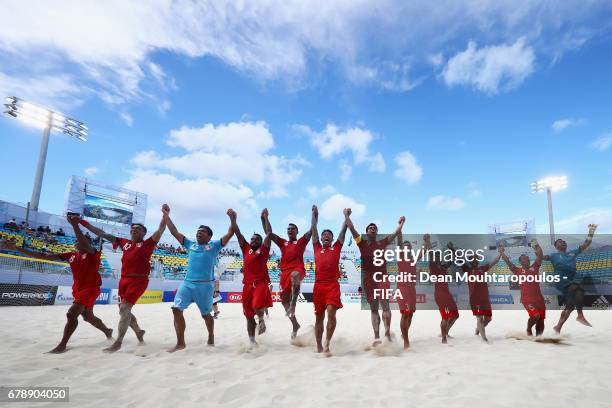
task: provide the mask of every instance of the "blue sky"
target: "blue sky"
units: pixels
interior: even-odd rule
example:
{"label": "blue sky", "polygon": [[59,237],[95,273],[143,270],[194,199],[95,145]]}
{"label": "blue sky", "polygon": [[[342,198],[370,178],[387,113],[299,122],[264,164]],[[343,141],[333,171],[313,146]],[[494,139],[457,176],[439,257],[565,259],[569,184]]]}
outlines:
{"label": "blue sky", "polygon": [[[41,200],[41,210],[61,212],[66,182],[73,173],[149,194],[148,225],[157,224],[160,203],[169,202],[178,225],[187,233],[204,222],[218,231],[226,228],[225,209],[235,207],[244,231],[259,230],[258,211],[268,206],[274,227],[283,232],[288,220],[306,226],[312,202],[321,206],[321,226],[339,228],[341,208],[352,205],[359,230],[372,220],[389,232],[401,214],[407,216],[406,232],[483,233],[491,223],[535,218],[539,233],[547,232],[546,196],[531,194],[529,184],[542,176],[567,174],[570,188],[553,196],[557,229],[571,233],[586,231],[588,222],[600,223],[600,232],[612,232],[612,6],[602,1],[498,2],[383,2],[373,11],[367,2],[324,2],[306,7],[302,2],[201,3],[160,1],[142,5],[119,2],[88,4],[8,2],[0,19],[0,92],[48,105],[87,123],[91,133],[86,144],[56,134],[51,139]],[[5,117],[0,120],[1,165],[6,179],[0,198],[23,203],[30,198],[41,132]]]}

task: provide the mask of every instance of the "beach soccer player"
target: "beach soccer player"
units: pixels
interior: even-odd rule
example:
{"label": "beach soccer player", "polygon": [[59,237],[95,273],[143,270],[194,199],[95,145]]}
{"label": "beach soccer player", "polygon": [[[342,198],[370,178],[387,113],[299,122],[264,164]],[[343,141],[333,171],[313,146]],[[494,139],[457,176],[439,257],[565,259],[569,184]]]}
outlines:
{"label": "beach soccer player", "polygon": [[378,250],[383,250],[392,243],[396,236],[400,233],[405,221],[405,216],[400,216],[395,232],[377,241],[378,229],[377,224],[371,223],[366,227],[365,239],[358,233],[350,219],[347,220],[348,226],[360,251],[362,276],[362,284],[371,313],[371,321],[374,334],[374,338],[373,347],[381,343],[379,334],[381,317],[379,313],[379,305],[382,310],[382,318],[385,329],[385,337],[390,341],[391,312],[388,299],[377,299],[375,295],[375,289],[379,289],[383,291],[390,288],[388,280],[383,278],[381,283],[374,280],[374,273],[381,272],[386,279],[387,271],[385,258],[383,257],[381,266],[374,266],[374,252]]}
{"label": "beach soccer player", "polygon": [[480,265],[476,256],[471,260],[466,260],[462,267],[463,271],[468,273],[468,276],[472,279],[468,279],[469,299],[472,312],[476,319],[476,325],[475,334],[480,335],[483,341],[487,342],[486,327],[492,320],[492,311],[489,294],[488,285],[484,279],[488,271],[499,262],[502,253],[499,253],[491,262]]}
{"label": "beach soccer player", "polygon": [[576,276],[577,272],[576,265],[576,259],[578,255],[584,251],[591,245],[594,234],[598,226],[594,224],[589,224],[587,237],[583,243],[576,249],[571,251],[567,251],[567,243],[562,239],[557,239],[554,243],[555,249],[558,251],[544,257],[545,260],[549,260],[553,266],[553,274],[559,278],[559,282],[555,283],[555,288],[562,293],[564,301],[565,307],[561,314],[559,321],[554,329],[558,334],[575,308],[577,312],[576,321],[586,326],[592,326],[585,317],[583,312],[584,298],[584,290],[577,281]]}
{"label": "beach soccer player", "polygon": [[400,322],[400,329],[404,344],[404,348],[409,348],[409,338],[408,334],[412,321],[413,316],[416,310],[416,281],[417,277],[416,268],[416,262],[413,257],[411,241],[403,241],[401,231],[397,237],[397,247],[406,249],[408,257],[398,260],[398,274],[404,274],[409,279],[406,281],[398,282],[397,287],[400,291],[402,299],[398,299],[398,307],[401,315]]}
{"label": "beach soccer player", "polygon": [[[248,243],[239,229],[236,220],[236,214],[233,210],[229,210],[233,230],[238,240],[243,256],[244,267],[243,270],[243,284],[242,299],[243,313],[247,321],[247,331],[251,345],[256,345],[255,336],[256,327],[259,335],[263,334],[266,330],[264,317],[265,309],[273,306],[271,292],[268,286],[270,281],[267,264],[269,258],[271,241],[271,230],[263,239],[260,234],[254,233]],[[259,317],[256,324],[255,316]]]}
{"label": "beach soccer player", "polygon": [[442,343],[447,344],[450,330],[458,318],[459,314],[456,303],[449,289],[448,283],[445,278],[448,274],[448,264],[443,264],[441,256],[437,256],[438,252],[427,253],[433,249],[429,233],[423,236],[424,246],[429,262],[429,274],[435,276],[434,289],[434,298],[439,310],[441,317],[441,322],[440,327],[441,331]]}
{"label": "beach soccer player", "polygon": [[147,230],[143,224],[137,223],[132,224],[130,230],[130,239],[119,238],[96,227],[83,220],[79,221],[83,226],[96,235],[111,242],[114,248],[120,248],[123,253],[121,260],[122,264],[118,291],[120,300],[119,307],[120,320],[118,325],[117,338],[113,344],[103,351],[114,352],[120,349],[128,327],[132,328],[139,342],[143,343],[145,331],[140,328],[136,318],[132,312],[133,307],[145,291],[148,285],[151,268],[150,259],[166,227],[163,216],[158,228],[148,239],[144,240]]}
{"label": "beach soccer player", "polygon": [[188,259],[187,272],[184,280],[177,291],[172,308],[177,339],[177,344],[168,352],[173,352],[186,348],[184,336],[186,325],[183,313],[192,303],[196,303],[208,332],[207,345],[214,346],[214,319],[210,313],[213,307],[213,299],[215,287],[215,278],[214,269],[218,254],[229,241],[233,235],[231,224],[226,234],[219,240],[212,240],[213,232],[210,227],[202,225],[197,229],[194,242],[179,232],[171,219],[169,206],[165,205],[162,209],[164,221],[169,231],[188,252]]}
{"label": "beach soccer player", "polygon": [[536,278],[540,275],[539,269],[541,265],[543,257],[542,247],[533,239],[532,246],[535,252],[536,258],[532,265],[529,258],[526,254],[520,255],[519,260],[520,267],[515,266],[511,261],[505,252],[504,247],[499,247],[498,249],[504,261],[508,266],[512,273],[523,278],[520,284],[521,298],[521,302],[529,315],[526,332],[528,336],[533,336],[532,332],[534,325],[536,330],[536,336],[540,336],[543,332],[545,327],[546,308],[544,298],[541,292],[540,285]]}
{"label": "beach soccer player", "polygon": [[[341,276],[339,265],[341,255],[341,251],[345,238],[347,227],[347,220],[351,214],[351,209],[343,209],[345,218],[335,244],[333,240],[333,232],[328,229],[323,230],[319,239],[317,227],[318,219],[318,206],[312,205],[311,228],[315,266],[315,282],[313,290],[313,299],[315,315],[315,334],[317,346],[317,352],[324,352],[330,355],[330,345],[336,326],[336,315],[337,309],[342,308],[340,286],[338,281]],[[324,328],[324,321],[327,313],[326,338],[323,346],[322,340]]]}
{"label": "beach soccer player", "polygon": [[74,300],[66,315],[67,320],[61,341],[50,353],[62,353],[66,350],[68,342],[78,325],[78,317],[82,316],[84,320],[104,333],[107,339],[111,339],[113,330],[107,327],[93,312],[94,304],[99,295],[102,282],[99,272],[101,257],[101,252],[92,247],[91,243],[82,233],[78,224],[80,217],[73,215],[68,215],[68,221],[73,228],[76,238],[76,251],[56,254],[45,254],[17,247],[12,243],[4,243],[3,248],[22,253],[34,258],[55,261],[65,261],[69,263],[73,278],[72,293]]}
{"label": "beach soccer player", "polygon": [[298,238],[298,228],[296,224],[289,223],[287,229],[287,238],[286,240],[271,232],[272,230],[270,223],[268,209],[263,209],[261,216],[262,224],[266,233],[270,232],[272,241],[279,247],[281,252],[280,265],[280,294],[281,302],[292,325],[292,330],[291,339],[295,338],[300,327],[295,315],[296,304],[299,296],[301,283],[305,276],[304,253],[307,245],[311,237],[311,230],[308,231]]}

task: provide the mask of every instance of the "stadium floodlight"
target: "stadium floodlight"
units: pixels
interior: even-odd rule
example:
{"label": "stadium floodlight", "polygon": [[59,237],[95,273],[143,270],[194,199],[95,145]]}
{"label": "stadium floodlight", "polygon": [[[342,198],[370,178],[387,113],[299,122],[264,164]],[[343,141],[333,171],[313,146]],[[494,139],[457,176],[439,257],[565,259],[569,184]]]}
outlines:
{"label": "stadium floodlight", "polygon": [[546,191],[547,193],[549,220],[550,235],[551,243],[554,247],[555,236],[554,229],[554,225],[552,201],[552,192],[561,190],[567,188],[568,184],[567,177],[565,176],[558,176],[554,177],[547,177],[538,181],[531,183],[532,193],[536,193]]}
{"label": "stadium floodlight", "polygon": [[32,195],[30,203],[30,209],[37,212],[38,208],[47,153],[50,133],[53,132],[66,134],[85,142],[89,130],[82,122],[33,103],[25,101],[15,96],[6,97],[5,108],[5,115],[18,119],[30,125],[43,129],[43,134]]}

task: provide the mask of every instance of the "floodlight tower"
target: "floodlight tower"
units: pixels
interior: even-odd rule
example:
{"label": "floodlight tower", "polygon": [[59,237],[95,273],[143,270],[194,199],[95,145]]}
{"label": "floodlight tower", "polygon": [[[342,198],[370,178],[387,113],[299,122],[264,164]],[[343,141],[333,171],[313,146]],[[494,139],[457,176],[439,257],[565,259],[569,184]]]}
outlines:
{"label": "floodlight tower", "polygon": [[88,129],[83,122],[70,118],[46,108],[23,100],[14,96],[6,98],[6,102],[4,106],[6,107],[5,115],[12,117],[39,128],[43,129],[43,134],[32,195],[30,203],[30,209],[38,212],[38,208],[44,173],[49,140],[50,133],[54,132],[66,134],[85,142]]}
{"label": "floodlight tower", "polygon": [[567,188],[568,184],[566,176],[557,176],[555,177],[547,177],[538,181],[531,183],[532,193],[536,193],[546,191],[547,193],[548,205],[549,223],[551,244],[554,246],[555,237],[554,228],[553,214],[552,199],[552,192],[561,190]]}

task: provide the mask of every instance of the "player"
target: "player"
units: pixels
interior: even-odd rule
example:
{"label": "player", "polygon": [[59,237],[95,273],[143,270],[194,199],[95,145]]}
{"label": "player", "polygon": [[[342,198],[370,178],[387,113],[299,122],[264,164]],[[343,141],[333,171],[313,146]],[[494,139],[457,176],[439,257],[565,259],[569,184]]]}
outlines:
{"label": "player", "polygon": [[[271,241],[271,232],[270,230],[262,240],[261,235],[254,233],[251,238],[250,243],[248,243],[242,234],[236,222],[236,214],[232,209],[232,227],[242,251],[244,263],[242,300],[243,312],[247,321],[247,331],[251,345],[257,345],[255,338],[255,330],[257,329],[259,335],[263,334],[266,329],[264,318],[265,309],[273,306],[271,294],[268,286],[270,282],[268,271],[267,262],[269,257]],[[258,318],[258,322],[255,321],[255,314]]]}
{"label": "player", "polygon": [[[312,205],[311,229],[315,266],[315,282],[313,290],[313,300],[316,320],[315,325],[315,331],[318,353],[323,352],[330,356],[330,344],[336,325],[336,310],[342,308],[340,286],[338,281],[341,276],[339,266],[341,251],[344,242],[351,209],[343,209],[345,218],[336,241],[332,246],[333,238],[333,232],[328,229],[323,230],[320,240],[317,229],[318,217],[318,206]],[[326,311],[327,317],[326,338],[324,347],[322,343],[323,327]]]}
{"label": "player", "polygon": [[374,266],[374,258],[373,253],[377,250],[384,250],[395,238],[400,233],[405,221],[405,217],[401,216],[398,221],[398,225],[394,233],[376,242],[378,231],[376,224],[370,223],[366,228],[365,240],[357,231],[349,218],[346,222],[360,251],[361,257],[362,279],[362,284],[371,312],[371,319],[374,336],[373,347],[381,344],[379,332],[381,318],[378,311],[380,306],[383,311],[382,316],[385,329],[385,337],[390,341],[391,312],[388,299],[376,299],[374,295],[374,289],[381,289],[385,290],[390,288],[389,282],[385,279],[384,282],[376,282],[373,277],[375,272],[381,272],[385,275],[387,274],[386,263],[383,257],[383,264],[380,266]]}
{"label": "player", "polygon": [[[484,342],[488,342],[485,329],[492,319],[492,310],[490,302],[488,285],[485,281],[481,282],[477,280],[473,282],[469,279],[468,284],[470,305],[474,316],[476,317],[476,324],[475,335],[480,335]],[[500,261],[501,253],[499,253],[491,262],[480,265],[476,257],[473,258],[472,262],[466,262],[462,267],[463,271],[468,273],[468,276],[474,276],[477,278],[484,277],[487,272]]]}
{"label": "player", "polygon": [[94,304],[100,293],[100,288],[102,281],[98,271],[101,257],[101,252],[93,248],[89,241],[82,233],[78,225],[79,216],[69,215],[67,220],[72,226],[77,240],[76,245],[76,252],[69,252],[57,254],[44,254],[17,247],[12,243],[4,243],[3,248],[23,253],[34,258],[55,261],[65,261],[69,263],[73,278],[72,293],[74,300],[66,315],[67,321],[61,341],[55,348],[48,353],[62,353],[66,351],[68,341],[78,326],[78,315],[82,316],[84,320],[104,333],[107,339],[111,339],[113,330],[107,327],[93,312]]}
{"label": "player", "polygon": [[[272,241],[279,247],[281,252],[280,267],[281,271],[280,280],[280,294],[281,302],[292,325],[292,330],[291,339],[295,338],[300,327],[295,315],[296,304],[299,296],[301,283],[305,276],[304,253],[311,236],[310,230],[298,238],[298,228],[295,224],[290,223],[287,228],[288,241],[271,232]],[[268,210],[264,209],[261,216],[263,228],[266,233],[271,230]]]}
{"label": "player", "polygon": [[[186,276],[176,294],[172,308],[177,339],[177,344],[168,352],[174,352],[186,348],[184,336],[186,324],[183,313],[192,303],[196,303],[204,320],[208,333],[208,346],[214,346],[214,320],[210,313],[212,309],[215,276],[214,275],[214,268],[219,252],[229,241],[233,235],[231,224],[226,234],[219,240],[212,241],[213,232],[210,227],[202,225],[197,229],[195,242],[188,239],[178,231],[170,217],[170,208],[165,203],[162,209],[163,219],[170,232],[187,251],[189,256]],[[235,216],[228,211],[228,216]]]}
{"label": "player", "polygon": [[121,348],[124,337],[129,326],[134,331],[140,343],[144,341],[145,330],[140,329],[136,318],[131,310],[148,286],[148,278],[151,270],[150,259],[166,227],[163,217],[158,228],[148,239],[144,240],[147,230],[143,224],[135,223],[131,225],[130,234],[130,240],[113,236],[83,220],[79,221],[83,226],[96,235],[111,242],[114,248],[120,247],[123,252],[122,259],[121,275],[118,288],[120,301],[119,307],[120,319],[118,327],[118,337],[112,345],[103,351],[108,352],[116,352]]}
{"label": "player", "polygon": [[409,282],[398,282],[397,287],[400,291],[402,299],[397,301],[401,316],[400,325],[400,329],[404,343],[404,349],[410,348],[408,333],[416,307],[416,263],[413,258],[412,253],[412,247],[409,241],[402,241],[402,235],[400,231],[397,237],[397,246],[401,248],[406,248],[408,255],[407,259],[398,260],[398,273],[408,274],[409,278]]}
{"label": "player", "polygon": [[590,327],[591,325],[584,316],[583,312],[584,296],[584,289],[577,283],[576,276],[576,257],[590,246],[592,242],[593,236],[597,228],[596,224],[589,224],[588,236],[584,242],[577,249],[567,252],[567,243],[562,239],[557,239],[554,244],[555,248],[557,252],[546,256],[544,259],[548,260],[552,263],[554,270],[553,274],[561,279],[559,282],[555,283],[555,287],[561,292],[564,298],[565,308],[562,312],[558,324],[553,328],[555,332],[560,333],[562,327],[569,317],[575,308],[578,315],[576,319],[579,323]]}
{"label": "player", "polygon": [[535,325],[536,331],[536,336],[540,336],[543,332],[545,327],[546,309],[545,301],[541,291],[539,283],[535,281],[529,282],[526,280],[528,276],[539,277],[539,269],[541,265],[543,257],[543,252],[537,241],[533,240],[532,243],[536,256],[534,263],[530,265],[530,259],[526,254],[522,254],[519,258],[520,268],[514,265],[505,252],[504,246],[498,248],[502,258],[512,272],[518,276],[524,276],[525,281],[520,284],[521,296],[521,302],[527,311],[529,316],[526,333],[529,337],[533,335],[532,329]]}
{"label": "player", "polygon": [[[447,268],[447,264],[442,264],[441,259],[435,259],[440,258],[429,253],[429,273],[438,278],[434,284],[434,298],[441,315],[441,322],[440,326],[441,330],[442,343],[446,344],[449,336],[449,332],[459,316],[457,305],[449,289],[448,283],[442,279],[448,274]],[[429,233],[423,236],[425,251],[432,249],[431,239]]]}

